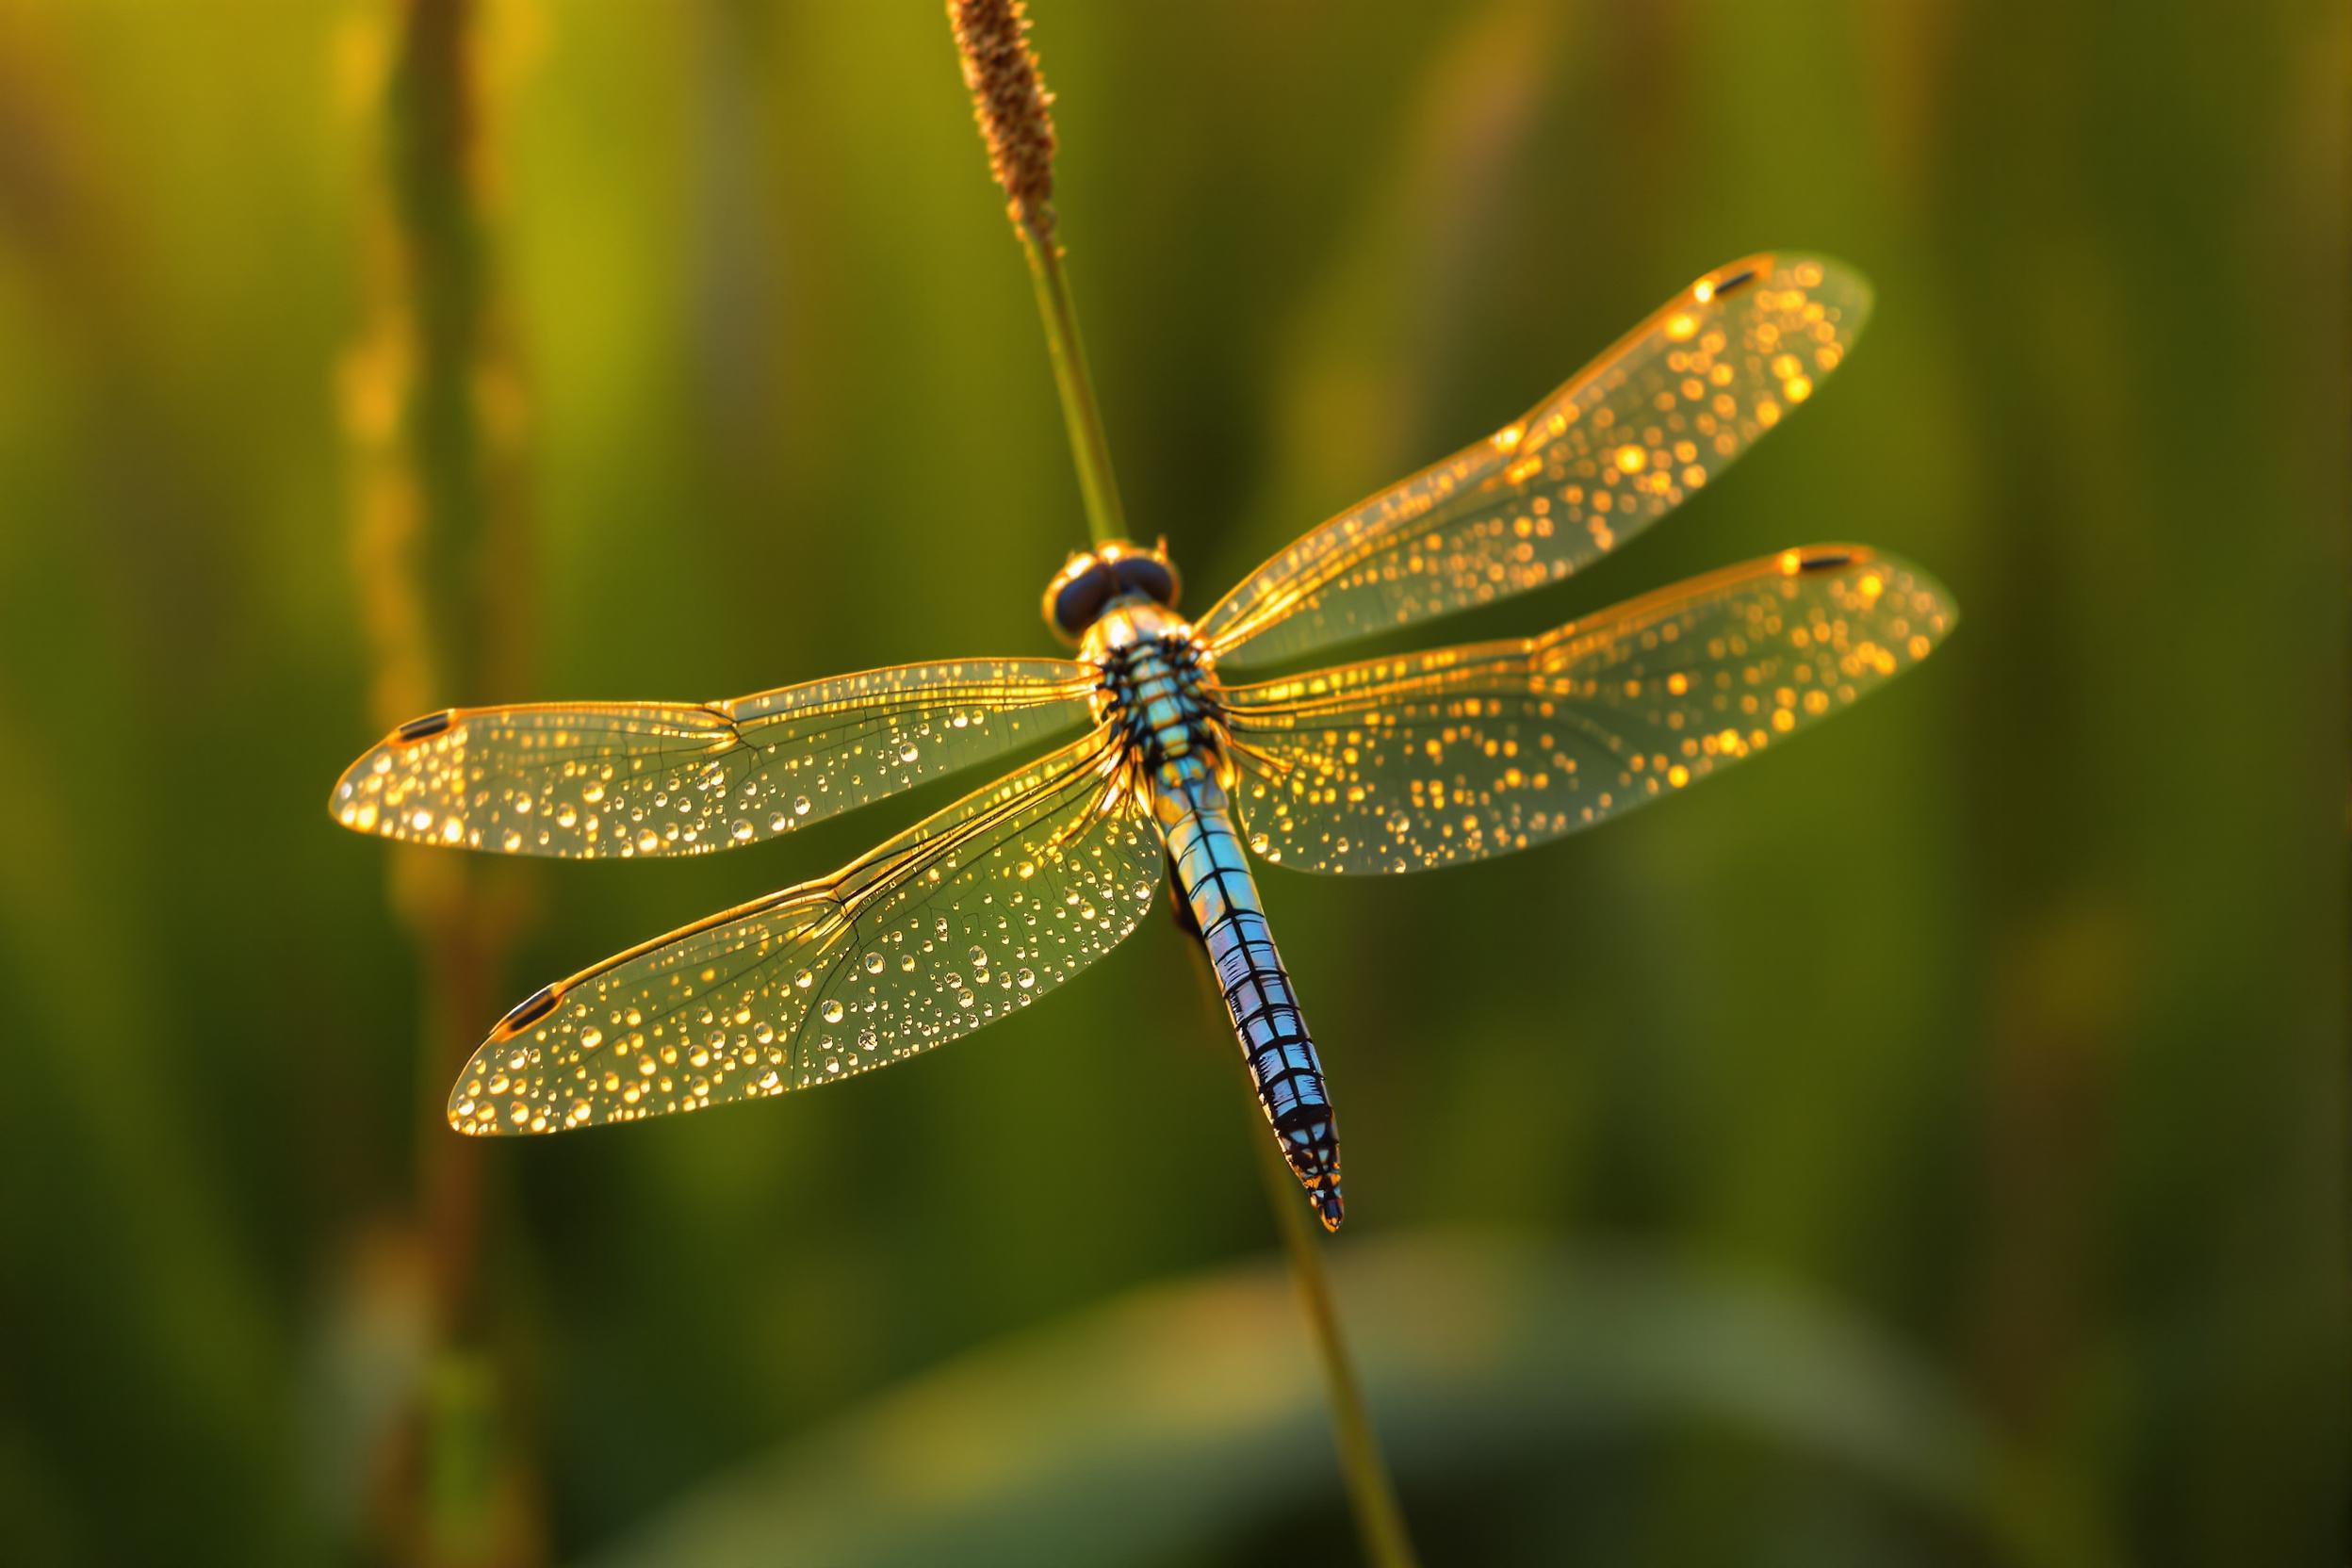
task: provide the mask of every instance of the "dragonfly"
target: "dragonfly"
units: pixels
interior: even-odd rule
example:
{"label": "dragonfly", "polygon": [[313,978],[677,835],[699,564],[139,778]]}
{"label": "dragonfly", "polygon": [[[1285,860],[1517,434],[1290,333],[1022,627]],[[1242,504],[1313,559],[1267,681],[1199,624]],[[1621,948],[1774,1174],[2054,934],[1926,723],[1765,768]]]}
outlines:
{"label": "dragonfly", "polygon": [[[1326,650],[1552,585],[1600,559],[1707,485],[1842,364],[1871,303],[1864,280],[1828,258],[1779,253],[1740,259],[1692,283],[1523,417],[1331,518],[1265,563],[1194,621],[1179,614],[1180,576],[1164,544],[1108,543],[1071,556],[1044,590],[1043,618],[1075,655],[902,664],[717,702],[543,704],[445,710],[400,725],[340,776],[329,808],[346,827],[385,839],[510,855],[581,858],[689,857],[760,842],[992,759],[1029,759],[831,873],[701,920],[540,988],[500,1019],[460,1073],[446,1106],[451,1127],[469,1135],[541,1135],[758,1100],[848,1079],[919,1054],[1021,1010],[1098,961],[1147,918],[1163,886],[1206,952],[1272,1137],[1328,1230],[1344,1218],[1339,1131],[1321,1058],[1270,928],[1253,865],[1348,875],[1412,873],[1512,854],[1678,792],[1820,721],[1926,657],[1957,622],[1952,597],[1921,569],[1854,545],[1807,546],[1714,572],[1541,633],[1280,673]],[[1118,1108],[1095,1108],[1090,1135],[1129,1136]]]}

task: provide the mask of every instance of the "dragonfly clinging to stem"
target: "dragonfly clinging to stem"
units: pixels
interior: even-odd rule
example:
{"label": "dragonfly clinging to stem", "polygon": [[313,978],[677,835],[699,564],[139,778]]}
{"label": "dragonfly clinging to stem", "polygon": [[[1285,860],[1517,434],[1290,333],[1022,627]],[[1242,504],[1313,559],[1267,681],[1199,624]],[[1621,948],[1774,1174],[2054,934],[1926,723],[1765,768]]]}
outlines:
{"label": "dragonfly clinging to stem", "polygon": [[1338,1131],[1319,1056],[1261,904],[1251,860],[1335,874],[1411,872],[1518,851],[1674,792],[1803,728],[1926,656],[1956,620],[1951,598],[1919,569],[1855,546],[1806,547],[1716,572],[1539,634],[1244,680],[1240,673],[1554,583],[1600,557],[1703,487],[1839,365],[1869,311],[1867,286],[1827,259],[1783,253],[1746,258],[1698,280],[1523,418],[1323,523],[1252,573],[1194,622],[1178,614],[1179,577],[1164,547],[1104,546],[1073,557],[1047,586],[1045,618],[1077,658],[974,660],[895,666],[720,702],[533,705],[446,710],[403,724],[344,773],[330,802],[339,823],[384,838],[511,854],[586,858],[692,855],[752,843],[1073,729],[1079,733],[827,874],[695,923],[542,988],[501,1019],[464,1069],[447,1104],[451,1126],[466,1134],[547,1133],[783,1094],[888,1066],[1019,1010],[1092,964],[1146,917],[1166,874],[1206,947],[1271,1133],[1327,1228],[1343,1218]]}

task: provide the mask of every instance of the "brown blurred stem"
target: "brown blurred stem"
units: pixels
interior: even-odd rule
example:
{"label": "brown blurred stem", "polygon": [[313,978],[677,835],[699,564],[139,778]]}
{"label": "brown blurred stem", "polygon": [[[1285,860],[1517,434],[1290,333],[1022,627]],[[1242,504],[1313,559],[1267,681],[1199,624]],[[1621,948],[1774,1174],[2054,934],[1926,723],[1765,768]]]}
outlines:
{"label": "brown blurred stem", "polygon": [[[447,703],[515,689],[529,637],[527,538],[518,452],[520,383],[489,265],[484,197],[482,25],[473,0],[404,0],[389,20],[394,32],[376,124],[382,173],[365,212],[368,318],[343,367],[345,425],[353,458],[353,558],[374,667],[373,706],[383,726]],[[454,855],[402,856],[391,868],[392,902],[416,950],[425,999],[415,1178],[416,1231],[430,1282],[430,1331],[398,1462],[382,1466],[386,1557],[432,1562],[510,1563],[536,1559],[543,1537],[514,1444],[506,1374],[485,1345],[479,1285],[485,1173],[482,1148],[450,1133],[441,1108],[466,1043],[495,1011],[501,961],[514,924],[510,881]]]}

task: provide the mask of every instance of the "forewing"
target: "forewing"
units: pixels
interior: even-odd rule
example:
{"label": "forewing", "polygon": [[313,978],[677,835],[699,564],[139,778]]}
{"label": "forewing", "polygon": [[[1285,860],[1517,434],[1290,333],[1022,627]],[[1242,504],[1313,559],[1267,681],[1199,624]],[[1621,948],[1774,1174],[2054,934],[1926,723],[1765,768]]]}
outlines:
{"label": "forewing", "polygon": [[1233,740],[1245,774],[1237,797],[1252,850],[1283,866],[1328,873],[1403,873],[1490,858],[1576,830],[1686,787],[1845,707],[1866,691],[1923,659],[1957,621],[1949,595],[1918,568],[1854,547],[1815,547],[1708,575],[1532,639],[1447,648],[1349,665],[1224,692]]}
{"label": "forewing", "polygon": [[970,661],[884,668],[717,703],[538,705],[447,710],[403,725],[348,769],[334,790],[330,809],[344,825],[387,838],[516,854],[580,858],[698,854],[769,838],[1048,736],[1086,718],[1090,670],[1065,661]]}
{"label": "forewing", "polygon": [[1117,743],[1103,730],[1060,750],[930,818],[830,877],[763,899],[630,951],[536,994],[508,1015],[468,1062],[448,1102],[451,1125],[471,1134],[551,1132],[764,1097],[855,1075],[915,1054],[1019,1009],[1070,978],[1123,938],[1151,908],[1165,852],[1121,776]]}
{"label": "forewing", "polygon": [[1564,578],[1655,521],[1712,479],[1839,365],[1869,313],[1869,287],[1856,274],[1821,257],[1756,255],[1718,270],[1689,287],[1521,419],[1317,527],[1250,576],[1200,621],[1200,629],[1224,664],[1288,659],[1523,592]]}

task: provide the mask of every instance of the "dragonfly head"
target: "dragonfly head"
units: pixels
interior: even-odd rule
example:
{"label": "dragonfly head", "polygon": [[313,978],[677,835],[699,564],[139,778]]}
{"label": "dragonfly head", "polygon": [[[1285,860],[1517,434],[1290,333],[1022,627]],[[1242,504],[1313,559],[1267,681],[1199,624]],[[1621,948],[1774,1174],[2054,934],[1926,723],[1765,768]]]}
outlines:
{"label": "dragonfly head", "polygon": [[1046,587],[1042,606],[1044,617],[1058,639],[1074,645],[1082,642],[1086,630],[1111,603],[1137,594],[1163,607],[1173,610],[1181,591],[1181,580],[1162,540],[1150,547],[1117,540],[1073,555]]}

